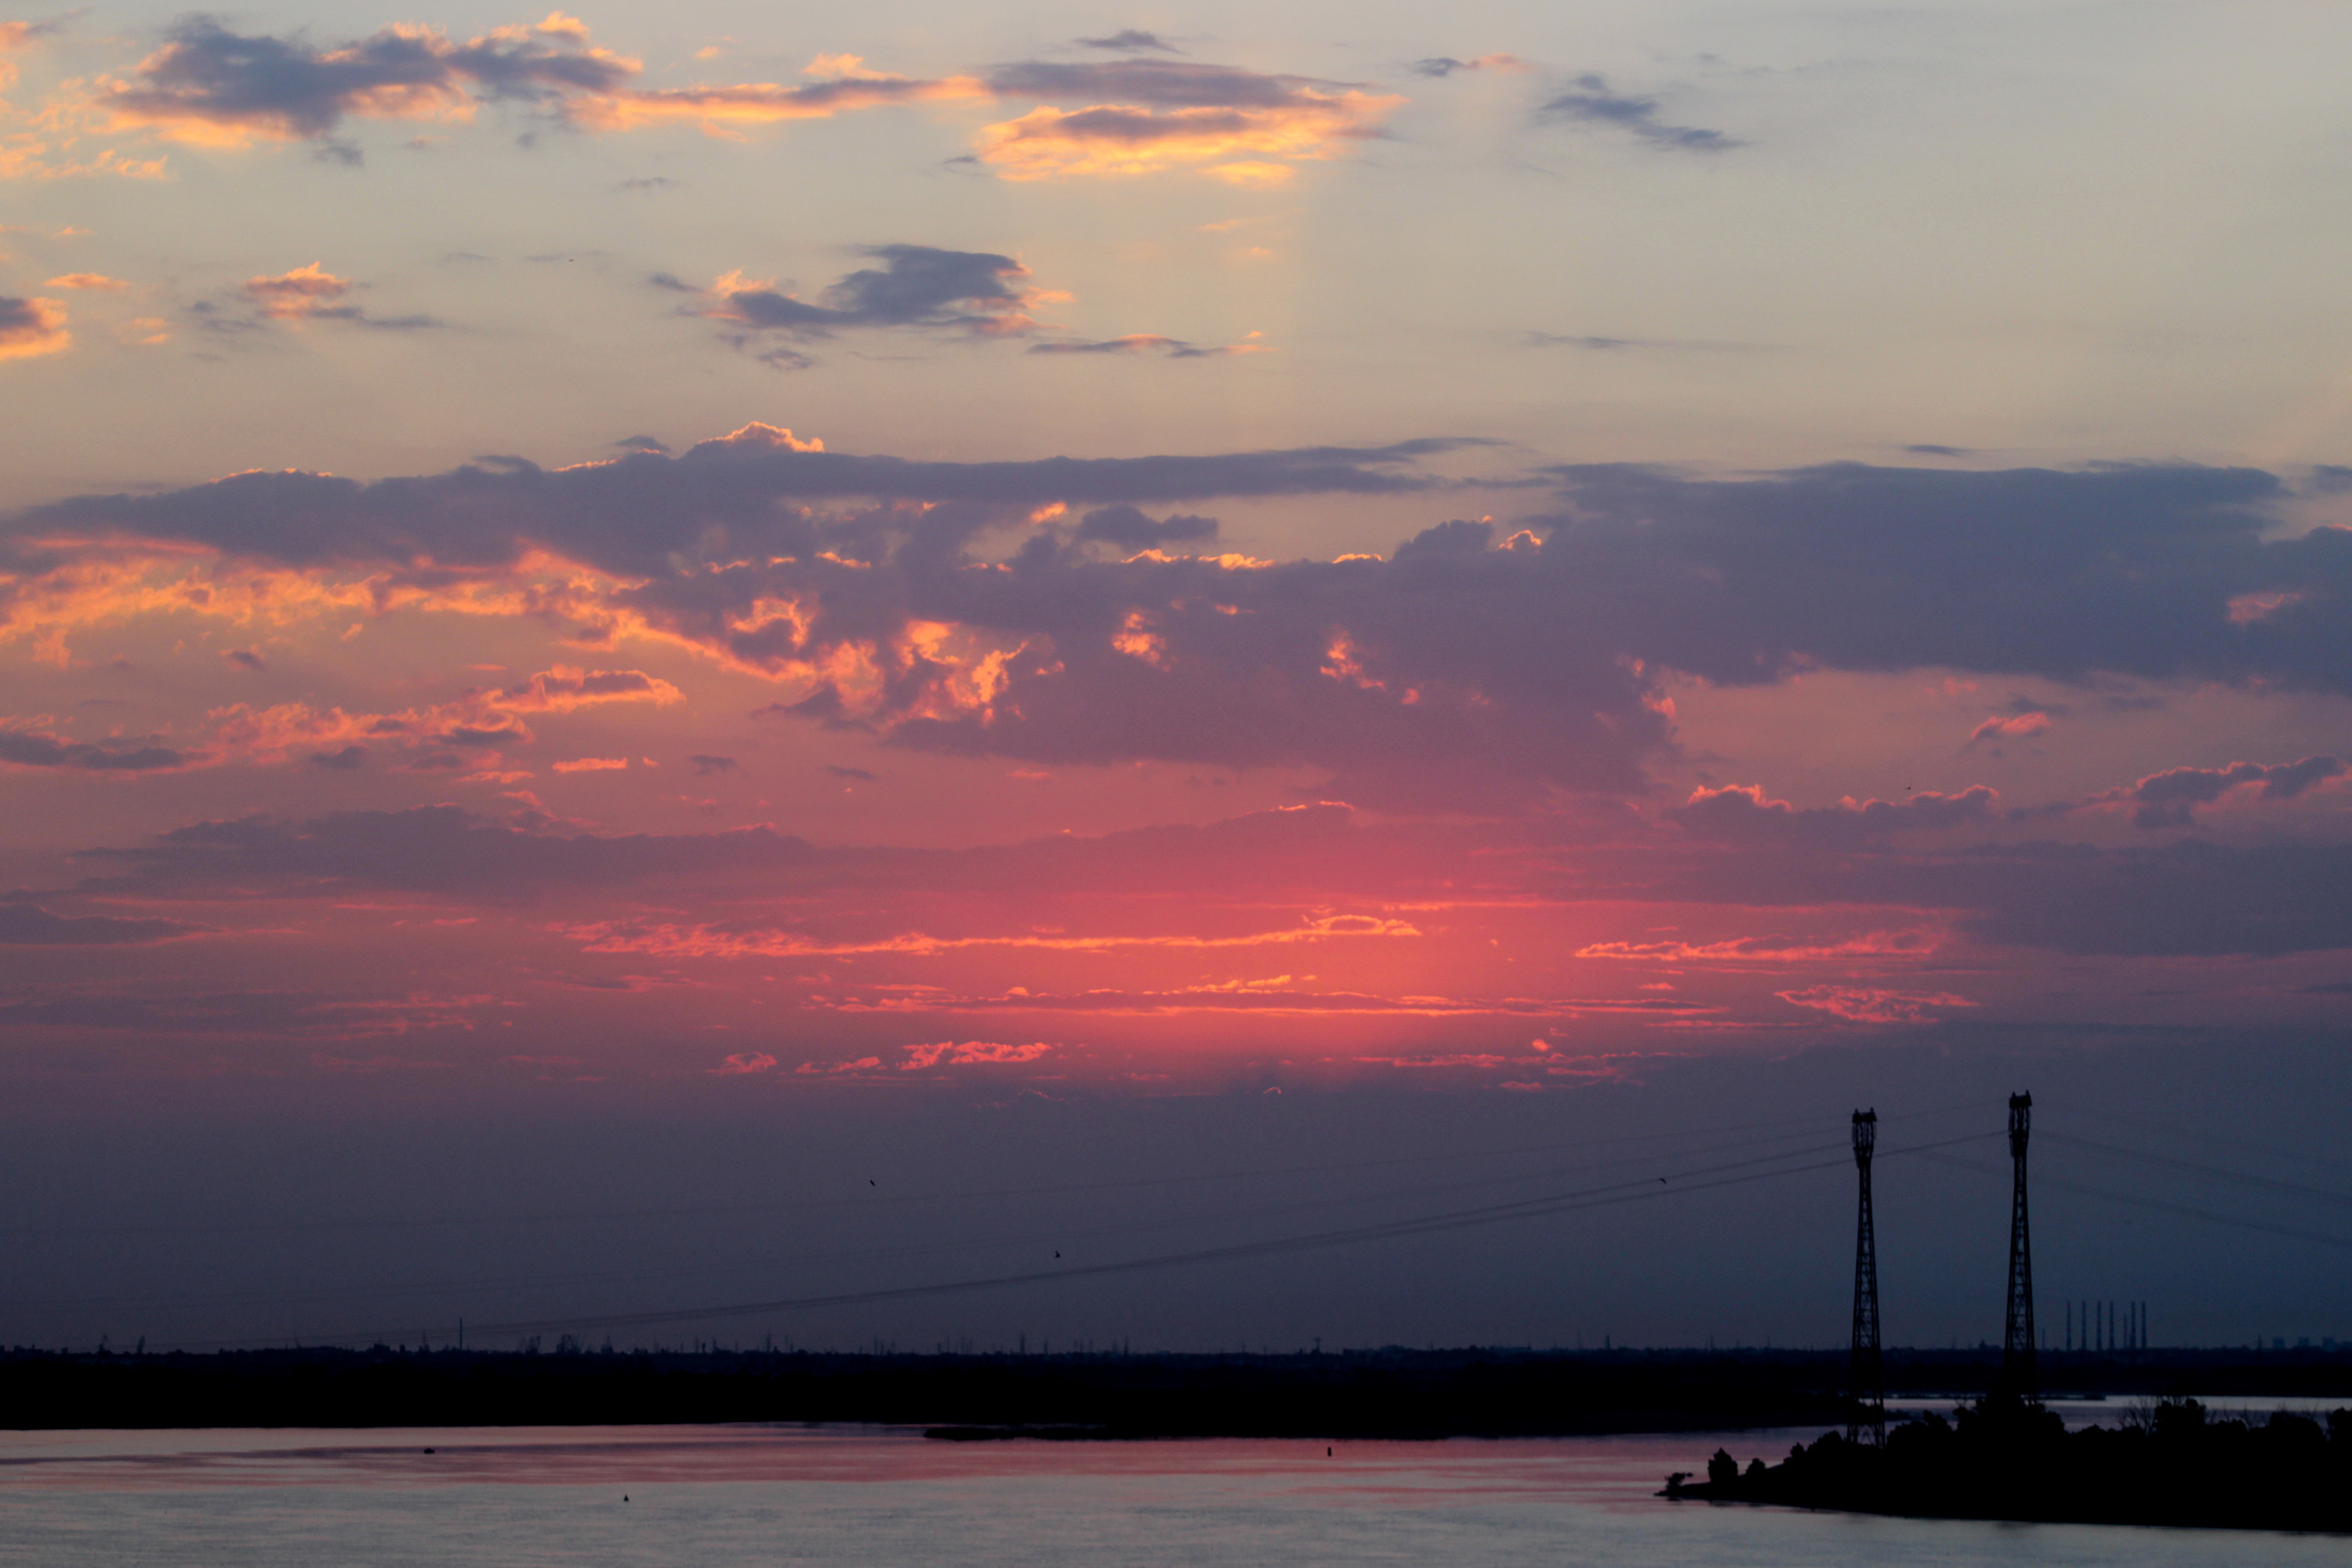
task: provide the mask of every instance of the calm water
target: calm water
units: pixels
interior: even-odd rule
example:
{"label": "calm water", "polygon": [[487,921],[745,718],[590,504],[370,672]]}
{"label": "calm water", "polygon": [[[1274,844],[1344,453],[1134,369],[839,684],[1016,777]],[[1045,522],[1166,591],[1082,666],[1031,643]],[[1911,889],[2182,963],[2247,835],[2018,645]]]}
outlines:
{"label": "calm water", "polygon": [[[2127,1563],[2145,1568],[2344,1564],[2343,1538],[1900,1521],[1664,1502],[1650,1498],[1668,1468],[1699,1468],[1716,1436],[1360,1444],[1232,1441],[944,1445],[903,1429],[740,1426],[457,1430],[0,1434],[0,1564],[352,1568],[562,1565],[1012,1565],[1082,1568],[1428,1564],[1449,1568],[1805,1568]],[[1721,1438],[1740,1458],[1784,1453],[1792,1434],[1744,1434]]]}

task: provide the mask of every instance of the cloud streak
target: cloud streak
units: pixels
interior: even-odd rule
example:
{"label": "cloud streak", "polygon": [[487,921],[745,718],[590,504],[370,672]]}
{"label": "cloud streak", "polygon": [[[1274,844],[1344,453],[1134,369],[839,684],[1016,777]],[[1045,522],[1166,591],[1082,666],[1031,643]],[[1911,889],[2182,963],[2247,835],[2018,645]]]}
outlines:
{"label": "cloud streak", "polygon": [[1704,153],[1723,153],[1745,144],[1717,130],[1667,123],[1659,117],[1660,106],[1654,98],[1620,94],[1601,75],[1588,74],[1575,79],[1568,89],[1541,105],[1538,114],[1560,121],[1619,130],[1651,146],[1668,151]]}
{"label": "cloud streak", "polygon": [[1031,354],[1138,356],[1156,354],[1171,359],[1201,359],[1274,352],[1269,346],[1249,342],[1228,345],[1201,345],[1172,338],[1152,334],[1131,334],[1114,339],[1095,341],[1055,341],[1033,344],[1028,351]]}
{"label": "cloud streak", "polygon": [[816,958],[890,954],[925,956],[968,949],[1006,949],[1066,952],[1098,952],[1129,949],[1202,951],[1265,947],[1355,938],[1412,938],[1423,934],[1408,921],[1370,915],[1322,915],[1294,928],[1225,936],[1186,934],[1053,936],[1030,933],[1001,933],[945,937],[913,931],[866,942],[834,942],[776,930],[730,931],[708,926],[604,922],[561,929],[590,952],[642,954],[673,958]]}
{"label": "cloud streak", "polygon": [[856,56],[819,57],[807,71],[820,79],[795,86],[759,83],[583,94],[564,106],[569,120],[596,130],[623,131],[669,123],[693,123],[713,137],[740,136],[744,128],[821,119],[867,109],[985,98],[987,94],[977,79],[966,77],[919,79],[868,70]]}
{"label": "cloud streak", "polygon": [[[985,338],[1025,336],[1037,329],[1027,309],[1042,300],[1062,297],[1028,288],[1029,269],[1013,257],[906,244],[868,247],[862,252],[883,265],[848,272],[810,302],[778,289],[772,281],[751,281],[739,271],[724,274],[700,295],[691,312],[733,328],[739,344],[767,337],[811,342],[853,329],[914,329]],[[811,362],[789,349],[777,354],[778,362],[798,369]],[[684,287],[662,274],[656,286],[674,289]]]}
{"label": "cloud streak", "polygon": [[165,919],[100,916],[60,916],[31,904],[0,904],[0,946],[103,946],[146,945],[202,933],[206,928]]}

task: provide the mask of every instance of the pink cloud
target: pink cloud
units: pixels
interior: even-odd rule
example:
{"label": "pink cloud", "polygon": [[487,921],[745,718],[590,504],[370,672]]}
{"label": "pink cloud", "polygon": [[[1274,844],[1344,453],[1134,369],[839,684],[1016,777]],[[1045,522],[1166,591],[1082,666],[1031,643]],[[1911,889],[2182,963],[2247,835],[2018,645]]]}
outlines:
{"label": "pink cloud", "polygon": [[1979,1005],[1969,998],[1945,993],[1912,993],[1823,984],[1800,990],[1778,992],[1776,995],[1793,1005],[1827,1012],[1851,1022],[1871,1024],[1916,1024],[1935,1021],[1940,1010],[1973,1007]]}
{"label": "pink cloud", "polygon": [[2218,768],[2179,767],[2145,776],[2130,786],[2106,791],[2084,800],[2084,805],[2123,805],[2132,807],[2134,825],[2146,828],[2189,826],[2198,809],[2217,805],[2239,791],[2254,790],[2256,798],[2266,803],[2290,802],[2310,792],[2333,786],[2350,771],[2346,762],[2331,754],[2316,754],[2291,763],[2265,764],[2240,760]]}
{"label": "pink cloud", "polygon": [[2283,610],[2306,600],[2311,595],[2301,592],[2241,593],[2227,601],[2227,618],[2232,625],[2243,626],[2263,622]]}
{"label": "pink cloud", "polygon": [[1896,831],[1940,831],[1992,822],[1999,792],[1981,784],[1950,795],[1931,791],[1914,794],[1896,803],[1874,798],[1857,804],[1850,795],[1834,805],[1800,810],[1785,801],[1769,798],[1760,785],[1733,784],[1714,788],[1699,787],[1671,815],[1683,827],[1712,837],[1738,840],[1780,839],[1832,847],[1866,842]]}
{"label": "pink cloud", "polygon": [[811,1061],[802,1064],[793,1070],[800,1076],[832,1076],[866,1074],[884,1070],[879,1057],[868,1056],[859,1058],[825,1063]]}
{"label": "pink cloud", "polygon": [[2023,739],[2046,732],[2053,725],[2049,713],[2036,710],[2004,718],[1998,717],[1986,720],[1972,731],[1966,744],[1969,748],[1984,742],[2006,739]]}

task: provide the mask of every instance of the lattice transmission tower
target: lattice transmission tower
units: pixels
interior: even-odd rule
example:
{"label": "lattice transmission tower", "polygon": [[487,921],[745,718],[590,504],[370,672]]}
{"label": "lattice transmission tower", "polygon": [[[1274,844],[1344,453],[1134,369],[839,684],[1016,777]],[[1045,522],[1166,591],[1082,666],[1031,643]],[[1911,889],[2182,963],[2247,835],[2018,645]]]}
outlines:
{"label": "lattice transmission tower", "polygon": [[2030,1092],[2010,1097],[2009,1139],[2013,1161],[2014,1178],[2007,1310],[2003,1352],[2003,1376],[2006,1388],[2029,1402],[2038,1396],[2028,1205],[2027,1156],[2032,1101]]}
{"label": "lattice transmission tower", "polygon": [[1854,1112],[1852,1121],[1852,1142],[1860,1182],[1849,1389],[1858,1407],[1846,1428],[1849,1441],[1865,1441],[1883,1447],[1885,1429],[1884,1382],[1872,1193],[1872,1162],[1876,1118],[1874,1110]]}

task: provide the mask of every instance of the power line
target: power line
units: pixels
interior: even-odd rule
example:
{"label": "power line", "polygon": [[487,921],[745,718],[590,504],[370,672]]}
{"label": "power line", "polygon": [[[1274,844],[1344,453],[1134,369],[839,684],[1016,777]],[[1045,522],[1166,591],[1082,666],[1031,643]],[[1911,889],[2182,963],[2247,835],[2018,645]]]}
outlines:
{"label": "power line", "polygon": [[406,1229],[585,1222],[889,1206],[938,1202],[961,1202],[1175,1186],[1360,1171],[1699,1136],[1709,1131],[1747,1131],[1777,1126],[1817,1123],[1818,1118],[1791,1119],[1733,1128],[1634,1135],[1612,1139],[1517,1146],[1513,1148],[1310,1165],[1011,1188],[857,1195],[741,1204],[675,1205],[633,1209],[578,1210],[502,1215],[269,1221],[187,1226],[158,1225],[105,1228],[0,1226],[0,1236],[85,1237],[170,1235],[189,1236],[294,1231]]}
{"label": "power line", "polygon": [[2345,1205],[2352,1205],[2352,1195],[2300,1183],[2283,1181],[2179,1158],[2104,1143],[2062,1133],[2047,1133],[2054,1141],[2099,1152],[2210,1176],[2225,1181]]}
{"label": "power line", "polygon": [[[1746,1184],[1843,1167],[1846,1151],[1837,1144],[1838,1158],[1795,1166],[1694,1181],[1689,1179],[1770,1159],[1796,1158],[1801,1151],[1569,1193],[1324,1232],[1104,1263],[965,1279],[709,1307],[482,1324],[472,1331],[478,1334],[509,1335],[633,1327],[652,1327],[759,1314],[877,1303],[1257,1258],[1445,1232]],[[1883,1152],[1890,1156],[1917,1153],[1984,1140],[2000,1134],[1979,1133]],[[275,1344],[275,1340],[224,1342],[192,1348],[235,1348]],[[390,1336],[362,1334],[346,1338],[368,1340]]]}
{"label": "power line", "polygon": [[2093,1106],[2069,1106],[2065,1109],[2071,1114],[2080,1114],[2142,1132],[2192,1144],[2224,1144],[2289,1163],[2341,1172],[2352,1172],[2352,1162],[2328,1159],[2280,1148],[2274,1142],[2256,1142],[2232,1136],[2205,1126],[2187,1127],[2173,1123],[2141,1119]]}
{"label": "power line", "polygon": [[[282,1305],[312,1304],[358,1297],[426,1296],[454,1292],[620,1283],[652,1278],[669,1279],[737,1273],[780,1267],[965,1251],[1136,1234],[1230,1220],[1232,1214],[1195,1214],[1160,1219],[934,1243],[919,1243],[810,1254],[763,1257],[688,1268],[646,1268],[584,1273],[515,1276],[382,1287],[350,1287],[293,1294],[249,1290],[202,1296],[153,1295],[57,1298],[17,1301],[19,1310],[69,1308],[89,1311],[266,1302]],[[1257,1218],[1438,1194],[1511,1182],[1541,1181],[1621,1167],[1654,1158],[1644,1153],[1535,1173],[1483,1176],[1453,1183],[1307,1200],[1257,1208],[1247,1217]],[[1789,1141],[1790,1133],[1765,1138],[1734,1141],[1682,1152],[1687,1159]],[[1758,1157],[1759,1162],[1814,1152],[1825,1143]],[[1818,1122],[1807,1118],[1807,1132],[1817,1130]]]}
{"label": "power line", "polygon": [[[1008,1188],[798,1199],[747,1204],[677,1205],[632,1209],[594,1209],[501,1215],[295,1220],[101,1227],[0,1226],[0,1237],[90,1239],[147,1236],[202,1236],[300,1231],[362,1231],[590,1222],[816,1210],[1097,1193],[1342,1173],[1704,1137],[1711,1134],[1820,1125],[1820,1118],[1808,1116],[1733,1125],[1366,1161]],[[1975,1100],[1910,1113],[1902,1120],[1916,1120],[1976,1108],[1985,1102]]]}
{"label": "power line", "polygon": [[[2338,1247],[2352,1247],[2352,1238],[2206,1210],[2166,1200],[2133,1195],[2045,1174],[2034,1178],[2038,1184],[2131,1206],[2264,1233]],[[1981,1173],[1990,1173],[1990,1166],[1952,1157],[1930,1154],[1927,1157],[1937,1163]]]}

